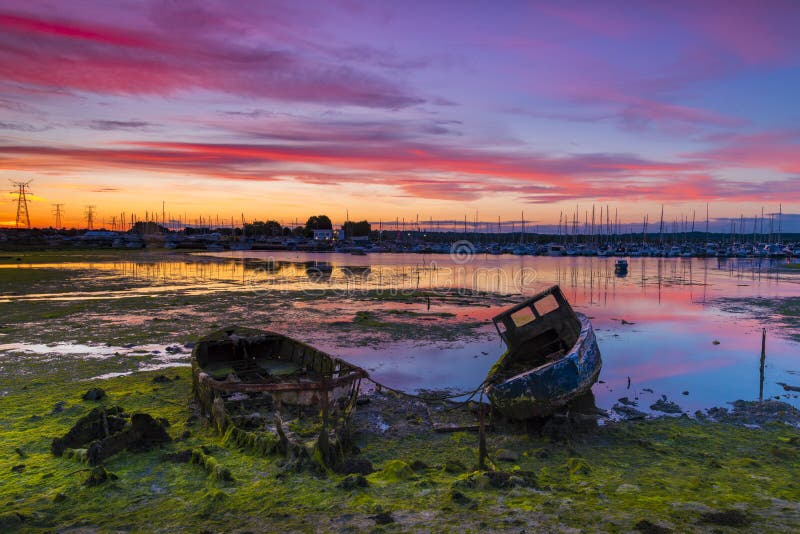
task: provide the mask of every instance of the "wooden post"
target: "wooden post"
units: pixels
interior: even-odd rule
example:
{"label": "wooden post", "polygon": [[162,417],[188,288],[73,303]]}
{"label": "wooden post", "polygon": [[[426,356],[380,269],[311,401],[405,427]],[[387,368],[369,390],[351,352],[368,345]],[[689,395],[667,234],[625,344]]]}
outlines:
{"label": "wooden post", "polygon": [[283,421],[279,411],[275,411],[275,419],[276,431],[278,435],[279,440],[278,449],[282,454],[287,455],[289,451],[289,444],[288,439],[283,429]]}
{"label": "wooden post", "polygon": [[763,401],[764,370],[765,364],[765,351],[766,329],[762,327],[762,344],[760,362],[760,382],[759,397],[759,401]]}
{"label": "wooden post", "polygon": [[485,468],[487,453],[486,446],[485,423],[485,407],[482,401],[483,395],[481,392],[479,407],[480,414],[479,412],[479,469],[484,470]]}
{"label": "wooden post", "polygon": [[328,467],[331,460],[330,455],[330,449],[328,435],[328,429],[329,407],[327,381],[323,381],[323,387],[321,391],[322,425],[317,444],[324,464]]}

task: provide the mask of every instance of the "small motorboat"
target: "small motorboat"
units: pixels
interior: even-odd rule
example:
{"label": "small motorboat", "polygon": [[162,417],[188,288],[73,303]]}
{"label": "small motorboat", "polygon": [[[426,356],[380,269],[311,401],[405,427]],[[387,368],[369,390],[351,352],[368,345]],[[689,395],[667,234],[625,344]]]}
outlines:
{"label": "small motorboat", "polygon": [[602,364],[600,353],[590,321],[585,315],[574,312],[557,284],[492,318],[499,334],[507,346],[507,351],[492,368],[487,377],[485,391],[495,411],[508,419],[521,420],[548,416],[589,391],[598,378]]}
{"label": "small motorboat", "polygon": [[628,261],[624,259],[618,259],[615,263],[615,273],[620,274],[624,274],[628,272]]}

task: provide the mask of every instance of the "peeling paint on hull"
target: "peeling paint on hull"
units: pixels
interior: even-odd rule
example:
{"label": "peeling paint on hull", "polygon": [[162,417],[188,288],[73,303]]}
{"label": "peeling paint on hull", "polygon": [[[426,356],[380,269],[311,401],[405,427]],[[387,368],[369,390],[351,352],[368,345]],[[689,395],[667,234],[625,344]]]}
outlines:
{"label": "peeling paint on hull", "polygon": [[512,419],[521,420],[548,415],[574,398],[586,393],[597,380],[602,364],[601,356],[594,332],[588,317],[582,314],[576,313],[582,327],[576,343],[564,357],[512,377],[500,383],[487,388],[487,394],[494,408],[503,415]]}

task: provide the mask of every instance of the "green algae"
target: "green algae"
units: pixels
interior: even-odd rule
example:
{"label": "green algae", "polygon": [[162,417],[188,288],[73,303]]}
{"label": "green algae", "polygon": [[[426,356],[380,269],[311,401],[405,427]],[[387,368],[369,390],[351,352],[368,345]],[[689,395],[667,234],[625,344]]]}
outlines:
{"label": "green algae", "polygon": [[715,301],[723,311],[734,313],[745,313],[755,318],[763,320],[765,317],[769,317],[771,321],[781,325],[780,334],[800,342],[800,297],[790,297],[762,298],[758,297],[744,298],[729,298],[720,298]]}
{"label": "green algae", "polygon": [[[83,526],[108,530],[147,525],[157,531],[192,529],[245,530],[264,520],[265,509],[274,528],[304,530],[318,520],[322,530],[333,530],[334,520],[343,515],[355,524],[380,510],[391,513],[399,525],[413,525],[423,511],[431,529],[445,530],[455,523],[477,526],[482,522],[497,528],[511,512],[535,513],[538,527],[555,529],[577,528],[609,521],[626,531],[643,518],[681,530],[695,530],[705,512],[745,506],[753,526],[792,527],[792,515],[775,523],[773,498],[796,503],[800,470],[795,459],[772,455],[771,447],[789,448],[798,430],[783,426],[760,430],[679,418],[613,425],[566,444],[523,434],[489,435],[490,452],[501,447],[529,451],[498,477],[502,484],[492,483],[492,472],[451,473],[441,467],[476,457],[476,435],[464,432],[447,435],[425,433],[398,439],[377,438],[368,442],[361,454],[383,467],[368,477],[369,485],[347,490],[338,487],[347,477],[330,473],[324,478],[306,471],[279,477],[281,458],[253,455],[249,449],[229,446],[213,429],[192,424],[192,437],[165,450],[192,447],[192,461],[205,469],[160,461],[158,452],[139,454],[123,453],[106,467],[120,478],[97,488],[86,488],[74,474],[76,462],[49,456],[47,440],[36,436],[46,430],[29,426],[21,415],[13,419],[14,431],[2,433],[27,453],[31,470],[15,475],[17,482],[0,485],[0,496],[15,506],[3,519],[9,530]],[[146,394],[152,374],[112,379],[104,388],[114,401],[139,399],[140,407],[171,419],[173,433],[186,427],[187,409],[149,399]],[[171,399],[188,398],[188,380],[182,380],[161,392]],[[416,474],[410,467],[411,458],[423,458],[431,467]],[[50,393],[34,404],[44,412],[55,397]],[[46,426],[65,428],[68,418],[57,415]],[[704,454],[713,454],[722,467],[710,467]],[[646,439],[665,452],[656,454],[642,443]],[[0,465],[6,483],[11,475],[8,462]],[[53,496],[60,493],[67,497],[57,502]],[[25,511],[36,508],[36,516]]]}
{"label": "green algae", "polygon": [[394,459],[387,462],[380,471],[369,475],[368,480],[375,483],[394,483],[411,479],[415,477],[415,473],[407,463],[401,460]]}
{"label": "green algae", "polygon": [[373,312],[365,311],[358,311],[355,315],[352,322],[357,325],[368,328],[382,328],[390,325],[389,323],[383,322],[378,320]]}
{"label": "green algae", "polygon": [[191,463],[199,465],[203,467],[211,477],[220,482],[233,482],[234,480],[230,470],[222,465],[211,455],[206,453],[201,447],[192,449],[191,454]]}
{"label": "green algae", "polygon": [[223,443],[227,445],[231,445],[252,451],[263,456],[267,456],[277,452],[280,441],[276,434],[269,432],[249,432],[230,425],[223,436]]}

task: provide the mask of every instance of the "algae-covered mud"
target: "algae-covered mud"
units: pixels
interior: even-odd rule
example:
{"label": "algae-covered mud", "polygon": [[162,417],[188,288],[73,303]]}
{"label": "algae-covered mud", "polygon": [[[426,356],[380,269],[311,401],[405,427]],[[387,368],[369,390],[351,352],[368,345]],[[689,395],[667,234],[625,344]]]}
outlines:
{"label": "algae-covered mud", "polygon": [[[761,411],[758,427],[684,418],[618,423],[598,428],[553,423],[539,432],[516,430],[489,432],[488,442],[490,470],[477,470],[477,435],[467,432],[433,433],[428,409],[417,402],[374,393],[354,418],[354,438],[360,449],[349,472],[288,470],[281,455],[265,456],[227,442],[188,408],[191,380],[187,368],[179,368],[168,373],[146,372],[103,380],[81,381],[92,370],[46,370],[0,398],[4,452],[0,461],[0,493],[5,507],[0,519],[3,531],[170,532],[362,531],[378,528],[394,531],[482,531],[629,531],[659,528],[680,532],[699,532],[738,527],[761,532],[791,531],[800,525],[800,437],[796,427],[778,421],[785,419],[797,424],[799,414],[778,403]],[[103,478],[79,458],[51,455],[51,438],[62,436],[79,418],[98,406],[115,406],[165,419],[172,442],[143,451],[125,451],[105,460]],[[92,387],[101,387],[107,395],[98,401],[81,398]],[[714,413],[721,420],[734,414]]]}
{"label": "algae-covered mud", "polygon": [[[123,251],[98,256],[29,254],[0,259],[0,478],[0,531],[166,532],[357,531],[617,531],[621,532],[792,531],[800,528],[800,414],[796,411],[798,378],[796,320],[797,274],[768,266],[700,260],[632,258],[628,277],[614,276],[613,261],[600,258],[477,258],[462,271],[444,258],[387,255],[363,259],[335,255],[234,258]],[[498,311],[550,283],[559,283],[574,307],[592,317],[605,363],[594,397],[607,416],[557,418],[538,428],[505,428],[496,420],[487,435],[487,468],[478,470],[478,436],[474,431],[434,432],[434,426],[454,419],[467,428],[475,424],[477,405],[430,403],[373,389],[365,390],[351,426],[355,450],[347,469],[298,469],[286,457],[239,447],[205,422],[191,403],[189,357],[194,340],[216,328],[235,323],[282,332],[366,368],[378,382],[411,392],[428,389],[466,391],[476,386],[503,350],[488,320]],[[131,422],[135,414],[146,414],[169,434],[167,443],[134,444],[93,466],[82,444],[56,457],[51,443],[97,407],[108,416]],[[758,398],[761,328],[768,328],[764,403],[748,403]],[[665,411],[677,412],[670,417],[637,419]]]}

